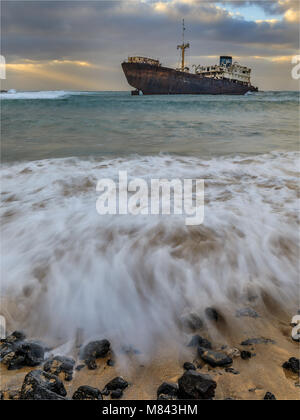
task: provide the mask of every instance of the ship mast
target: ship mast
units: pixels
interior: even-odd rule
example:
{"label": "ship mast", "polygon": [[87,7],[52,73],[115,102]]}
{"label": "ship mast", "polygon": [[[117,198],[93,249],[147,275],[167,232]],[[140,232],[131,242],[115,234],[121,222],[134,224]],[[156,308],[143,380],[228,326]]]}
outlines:
{"label": "ship mast", "polygon": [[185,22],[183,18],[182,38],[182,44],[177,46],[177,49],[181,49],[181,71],[184,71],[185,67],[185,50],[188,48],[190,48],[190,44],[188,43],[185,44],[184,40]]}

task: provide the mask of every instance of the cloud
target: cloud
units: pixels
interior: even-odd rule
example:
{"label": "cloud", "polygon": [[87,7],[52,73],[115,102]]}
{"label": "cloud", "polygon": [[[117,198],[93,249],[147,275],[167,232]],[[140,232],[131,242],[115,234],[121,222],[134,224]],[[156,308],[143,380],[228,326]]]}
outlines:
{"label": "cloud", "polygon": [[[160,59],[166,65],[177,65],[177,53],[176,46],[181,40],[181,19],[186,18],[186,39],[191,42],[190,56],[217,56],[224,53],[246,58],[251,57],[267,57],[290,56],[298,53],[299,30],[297,20],[299,16],[299,8],[296,3],[290,0],[244,2],[242,4],[258,4],[265,9],[267,13],[280,13],[283,18],[250,21],[226,9],[227,2],[188,0],[164,0],[148,2],[122,1],[118,2],[72,1],[49,2],[45,1],[32,2],[2,1],[2,25],[1,50],[9,64],[22,63],[29,59],[34,61],[37,69],[40,61],[48,70],[56,64],[56,71],[63,71],[69,66],[70,74],[80,71],[92,72],[95,86],[103,86],[106,79],[107,87],[116,89],[127,86],[118,80],[123,77],[119,64],[129,55],[145,55]],[[115,78],[111,74],[111,69],[115,69]],[[81,76],[84,90],[85,77]],[[80,68],[80,63],[88,63]]]}

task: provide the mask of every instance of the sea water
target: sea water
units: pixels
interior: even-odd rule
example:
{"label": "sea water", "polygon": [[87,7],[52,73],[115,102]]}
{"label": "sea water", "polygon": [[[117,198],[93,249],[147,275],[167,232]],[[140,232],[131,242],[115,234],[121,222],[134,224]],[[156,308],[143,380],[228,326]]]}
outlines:
{"label": "sea water", "polygon": [[[129,92],[20,92],[1,94],[2,133],[1,152],[1,280],[2,310],[11,328],[25,330],[27,334],[54,343],[73,340],[78,330],[83,331],[84,339],[107,337],[115,343],[135,346],[147,353],[160,338],[180,334],[180,320],[190,312],[201,314],[207,306],[234,312],[254,297],[258,305],[263,305],[267,296],[288,310],[296,308],[299,286],[299,95],[295,92],[264,92],[241,96],[147,96],[131,97]],[[150,182],[152,178],[205,179],[205,217],[202,226],[186,227],[184,216],[165,216],[99,215],[96,210],[96,182],[102,178],[118,179],[119,171],[127,171],[129,178],[139,177]]]}

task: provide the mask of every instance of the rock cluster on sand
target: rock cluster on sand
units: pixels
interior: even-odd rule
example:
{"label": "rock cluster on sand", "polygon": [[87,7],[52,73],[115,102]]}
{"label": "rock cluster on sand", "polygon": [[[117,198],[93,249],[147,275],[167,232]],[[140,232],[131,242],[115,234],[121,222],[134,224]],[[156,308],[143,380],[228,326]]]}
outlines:
{"label": "rock cluster on sand", "polygon": [[223,353],[207,349],[200,347],[198,347],[198,351],[199,355],[203,361],[207,363],[212,367],[225,367],[230,366],[233,362],[232,358]]}
{"label": "rock cluster on sand", "polygon": [[57,376],[60,376],[62,373],[66,381],[71,381],[73,376],[73,370],[75,365],[75,361],[72,359],[67,357],[59,356],[55,356],[49,360],[45,363],[43,368],[45,372],[48,372]]}
{"label": "rock cluster on sand", "polygon": [[62,381],[56,376],[48,373],[41,370],[34,370],[26,375],[24,382],[22,386],[20,398],[26,400],[62,400],[67,394],[64,386]]}
{"label": "rock cluster on sand", "polygon": [[77,389],[73,395],[72,399],[75,400],[103,400],[101,392],[96,388],[95,388],[85,385],[86,386],[81,386]]}
{"label": "rock cluster on sand", "polygon": [[215,390],[217,386],[216,382],[208,375],[196,372],[195,368],[194,369],[186,370],[184,374],[180,377],[178,381],[178,385],[173,383],[164,382],[157,390],[157,399],[160,400],[191,399],[202,400],[211,400],[215,395]]}
{"label": "rock cluster on sand", "polygon": [[93,370],[97,368],[96,359],[99,358],[103,358],[107,355],[110,350],[110,342],[107,340],[102,340],[98,341],[94,341],[89,343],[85,346],[83,348],[80,354],[82,361],[83,359],[88,368]]}
{"label": "rock cluster on sand", "polygon": [[[73,377],[75,362],[72,358],[57,355],[48,359],[43,366],[43,370],[34,370],[26,375],[21,390],[15,390],[12,398],[12,392],[8,395],[9,399],[40,400],[62,400],[66,399],[67,393],[62,380],[71,381]],[[34,367],[44,362],[44,348],[41,344],[27,341],[25,335],[19,332],[15,332],[5,339],[0,340],[0,353],[1,361],[10,369],[26,366]],[[84,385],[79,387],[72,396],[72,400],[102,400],[104,395],[109,396],[113,399],[118,399],[123,396],[123,392],[129,385],[127,381],[121,377],[116,377],[108,383],[102,393],[99,389]],[[86,366],[90,369],[96,369],[96,359],[106,357],[110,350],[110,345],[109,340],[102,340],[90,342],[81,349],[79,356],[86,364],[79,366],[75,369],[81,368]],[[0,390],[0,399],[4,399],[5,393]],[[109,365],[115,365],[111,359]]]}
{"label": "rock cluster on sand", "polygon": [[205,375],[191,370],[184,373],[182,377],[178,380],[178,384],[179,388],[178,393],[178,398],[182,399],[210,400],[214,398],[215,394],[215,390],[217,386],[216,382],[208,375]]}
{"label": "rock cluster on sand", "polygon": [[123,392],[128,386],[129,385],[127,381],[126,381],[121,377],[116,377],[107,384],[102,392],[103,395],[107,395],[107,397],[110,393],[112,399],[118,399],[122,397],[123,396]]}
{"label": "rock cluster on sand", "polygon": [[2,363],[6,365],[9,370],[19,369],[26,366],[30,367],[34,367],[40,365],[44,360],[44,355],[45,351],[43,345],[37,342],[27,341],[25,335],[21,332],[15,331],[11,335],[4,339],[0,340],[0,359]]}

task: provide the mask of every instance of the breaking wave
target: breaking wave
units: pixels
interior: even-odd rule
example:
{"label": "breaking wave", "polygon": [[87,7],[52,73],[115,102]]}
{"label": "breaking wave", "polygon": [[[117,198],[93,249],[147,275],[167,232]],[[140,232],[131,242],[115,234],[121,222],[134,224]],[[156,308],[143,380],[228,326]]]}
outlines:
{"label": "breaking wave", "polygon": [[59,91],[38,91],[18,92],[14,90],[11,90],[6,93],[1,93],[0,96],[1,99],[10,100],[17,100],[15,99],[21,100],[33,100],[48,99],[46,100],[52,99],[56,100],[57,99],[62,99],[68,97],[72,95],[79,95],[83,93],[81,92]]}
{"label": "breaking wave", "polygon": [[[1,216],[2,220],[2,289],[8,320],[11,326],[24,329],[27,333],[52,342],[73,340],[79,328],[84,330],[84,338],[105,337],[118,344],[129,344],[148,352],[160,337],[179,335],[179,319],[191,312],[202,314],[206,307],[213,306],[224,312],[233,312],[250,301],[267,310],[266,296],[282,304],[288,310],[295,302],[298,292],[299,270],[299,196],[298,183],[299,153],[278,153],[264,155],[203,159],[187,157],[157,156],[105,160],[55,159],[4,165],[1,170],[2,190]],[[205,179],[205,218],[203,226],[186,227],[184,216],[99,216],[96,211],[96,184],[98,179],[107,177],[117,180],[119,170],[127,170],[129,177],[150,178],[182,178]]]}

